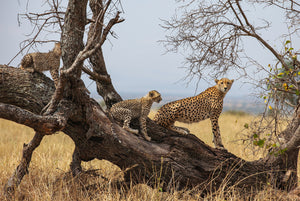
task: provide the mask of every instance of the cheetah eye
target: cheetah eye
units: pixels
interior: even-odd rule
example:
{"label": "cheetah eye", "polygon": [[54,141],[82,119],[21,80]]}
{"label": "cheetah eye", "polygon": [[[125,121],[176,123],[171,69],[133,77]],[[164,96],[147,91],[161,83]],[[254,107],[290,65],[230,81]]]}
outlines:
{"label": "cheetah eye", "polygon": [[230,82],[227,82],[227,84],[230,84]]}
{"label": "cheetah eye", "polygon": [[223,84],[223,82],[220,83]]}

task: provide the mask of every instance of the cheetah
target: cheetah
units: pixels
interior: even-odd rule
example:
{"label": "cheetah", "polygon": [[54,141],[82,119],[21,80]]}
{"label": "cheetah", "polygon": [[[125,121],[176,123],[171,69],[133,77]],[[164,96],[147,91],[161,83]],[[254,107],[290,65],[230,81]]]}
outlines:
{"label": "cheetah", "polygon": [[48,52],[49,53],[44,53],[38,52],[26,54],[21,61],[21,65],[20,68],[27,71],[32,73],[38,71],[36,72],[41,72],[45,71],[50,70],[50,73],[55,84],[55,86],[57,86],[59,77],[60,55],[61,57],[61,45],[58,41],[58,43],[55,43],[54,49]]}
{"label": "cheetah", "polygon": [[218,123],[218,119],[222,111],[223,107],[223,100],[226,94],[230,89],[234,81],[226,78],[219,79],[215,79],[216,85],[207,89],[203,92],[196,96],[174,101],[166,104],[161,107],[156,114],[153,120],[158,124],[169,129],[177,132],[181,134],[188,134],[189,130],[185,128],[179,127],[174,126],[174,122],[177,121],[186,123],[190,123],[197,122],[210,118],[212,127],[213,137],[214,135],[213,141],[217,149],[218,148],[224,149],[221,139],[219,127]]}
{"label": "cheetah", "polygon": [[135,99],[126,100],[119,102],[115,104],[111,107],[110,112],[113,118],[119,120],[124,121],[123,126],[124,129],[132,133],[137,134],[138,134],[138,130],[130,128],[130,123],[132,119],[140,118],[139,119],[141,130],[141,132],[147,141],[151,141],[151,137],[148,136],[146,126],[146,120],[152,106],[153,102],[157,102],[158,103],[162,100],[161,95],[160,93],[155,90],[152,90],[145,96],[141,98]]}

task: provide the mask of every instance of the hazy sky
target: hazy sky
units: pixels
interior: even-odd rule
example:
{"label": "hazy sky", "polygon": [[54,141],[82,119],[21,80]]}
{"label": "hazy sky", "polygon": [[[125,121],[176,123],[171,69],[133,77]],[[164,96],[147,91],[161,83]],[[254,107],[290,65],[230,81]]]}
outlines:
{"label": "hazy sky", "polygon": [[[163,94],[184,95],[188,96],[194,95],[196,89],[195,84],[186,85],[185,81],[180,81],[185,75],[185,70],[179,67],[183,67],[183,56],[179,53],[171,53],[165,54],[165,49],[158,41],[164,39],[166,32],[158,25],[162,23],[161,19],[170,19],[178,5],[176,5],[175,0],[127,0],[122,3],[125,13],[120,14],[122,18],[125,18],[125,22],[116,25],[113,30],[118,35],[118,39],[111,38],[103,48],[106,61],[107,69],[112,78],[115,88],[121,93],[137,93],[141,95],[145,94],[150,90],[155,89]],[[23,20],[19,27],[17,17],[18,13],[24,13],[26,9],[26,0],[11,0],[0,2],[0,22],[1,32],[0,42],[1,46],[0,59],[0,64],[7,64],[16,54],[20,49],[19,44],[28,37],[25,35],[29,33],[32,27]],[[275,9],[257,9],[255,14],[249,13],[250,16],[263,18],[267,16],[275,19],[273,24],[273,28],[263,33],[271,44],[277,44],[277,47],[281,47],[282,42],[278,35],[287,26],[281,21],[282,17]],[[263,47],[256,42],[250,41],[245,44],[250,53],[267,64],[273,61],[272,56],[268,53],[257,51]],[[249,86],[246,86],[241,79],[235,81],[232,88],[227,97],[250,95]],[[28,11],[32,12],[37,11],[41,12],[44,9],[42,0],[30,0],[28,6]],[[209,83],[201,81],[197,92],[200,92],[215,83],[213,80]],[[42,52],[46,52],[53,48],[53,44],[47,44],[42,46],[38,46],[38,50]],[[95,85],[87,79],[84,79],[88,88],[91,92],[95,92]],[[22,55],[19,55],[10,65],[17,66],[20,62]],[[57,35],[48,35],[44,38],[59,40]],[[231,79],[237,79],[237,75],[234,74],[225,76]],[[300,43],[298,38],[297,43],[299,48]]]}

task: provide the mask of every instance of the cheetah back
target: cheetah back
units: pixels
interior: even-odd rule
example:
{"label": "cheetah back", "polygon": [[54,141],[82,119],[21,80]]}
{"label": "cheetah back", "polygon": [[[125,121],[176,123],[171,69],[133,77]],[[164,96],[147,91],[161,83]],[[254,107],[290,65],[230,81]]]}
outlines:
{"label": "cheetah back", "polygon": [[132,118],[138,118],[141,114],[141,103],[140,99],[131,99],[129,100],[125,100],[117,103],[112,106],[110,110],[114,118],[118,119],[119,120],[123,120],[127,117],[128,113],[128,109],[129,110],[132,112],[130,113]]}
{"label": "cheetah back", "polygon": [[155,122],[165,127],[172,125],[176,121],[187,123],[198,122],[209,118],[213,115],[219,116],[222,110],[223,106],[223,98],[224,97],[220,98],[220,92],[214,87],[212,87],[196,96],[182,99],[168,103],[160,108],[154,118]]}
{"label": "cheetah back", "polygon": [[38,53],[31,53],[33,58],[34,67],[35,71],[41,72],[49,70],[56,69],[58,70],[60,63],[60,56],[58,56],[52,52],[44,53],[36,52]]}

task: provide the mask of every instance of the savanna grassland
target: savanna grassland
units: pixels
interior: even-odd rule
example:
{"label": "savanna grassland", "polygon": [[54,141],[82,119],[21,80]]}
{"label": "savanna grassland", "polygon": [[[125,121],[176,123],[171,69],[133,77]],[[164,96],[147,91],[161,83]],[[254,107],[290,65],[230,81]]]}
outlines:
{"label": "savanna grassland", "polygon": [[[105,160],[95,160],[88,162],[83,162],[82,165],[86,173],[74,178],[69,174],[69,165],[71,161],[74,145],[73,141],[66,135],[62,133],[57,134],[45,137],[41,144],[34,153],[32,159],[29,170],[29,174],[24,177],[15,195],[15,200],[63,200],[67,201],[76,200],[203,200],[247,200],[251,198],[254,200],[284,200],[286,193],[281,191],[273,190],[266,185],[265,191],[257,191],[249,192],[245,195],[233,188],[229,192],[225,191],[221,188],[213,194],[208,194],[203,199],[201,189],[192,189],[180,191],[175,191],[171,193],[161,192],[157,189],[153,189],[145,185],[136,185],[127,190],[121,183],[122,177],[122,171],[116,166]],[[23,143],[28,143],[34,135],[34,131],[27,127],[6,120],[0,119],[0,193],[0,200],[6,200],[3,194],[2,190],[5,184],[17,166],[21,158]],[[247,148],[248,142],[243,143],[242,139],[246,137],[243,135],[244,125],[252,121],[256,117],[242,113],[227,113],[221,115],[219,122],[224,146],[231,152],[241,157],[246,160],[254,160],[260,158],[264,154],[260,151],[254,153],[250,147]],[[206,143],[213,147],[210,121],[206,120],[196,124],[186,125],[180,125],[188,128],[193,133]],[[150,118],[154,117],[154,112],[151,112]]]}

